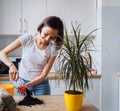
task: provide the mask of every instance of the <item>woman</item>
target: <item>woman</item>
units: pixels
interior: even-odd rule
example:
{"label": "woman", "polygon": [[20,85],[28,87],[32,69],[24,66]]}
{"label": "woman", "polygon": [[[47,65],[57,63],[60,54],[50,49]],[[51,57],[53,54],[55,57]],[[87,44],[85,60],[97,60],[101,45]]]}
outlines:
{"label": "woman", "polygon": [[[23,85],[27,88],[35,95],[49,95],[50,93],[50,88],[47,76],[54,62],[58,52],[62,45],[62,38],[61,40],[58,36],[64,37],[63,36],[63,24],[62,20],[58,17],[54,16],[49,16],[42,21],[38,27],[38,33],[33,36],[29,34],[24,34],[18,38],[13,42],[5,48],[0,52],[0,58],[9,68],[9,76],[12,81],[14,81],[16,87],[16,83],[17,85],[18,86]],[[13,63],[8,59],[8,54],[14,50],[20,47],[21,45],[23,50],[22,53],[21,60],[19,68],[19,72]]]}

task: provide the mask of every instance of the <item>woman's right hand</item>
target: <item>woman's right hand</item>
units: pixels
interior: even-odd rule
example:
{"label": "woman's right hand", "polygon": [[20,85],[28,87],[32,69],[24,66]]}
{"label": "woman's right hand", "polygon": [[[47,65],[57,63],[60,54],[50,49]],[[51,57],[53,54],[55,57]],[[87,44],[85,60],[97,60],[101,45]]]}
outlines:
{"label": "woman's right hand", "polygon": [[17,80],[18,78],[18,71],[14,64],[11,64],[9,68],[10,68],[9,71],[9,76],[10,80]]}

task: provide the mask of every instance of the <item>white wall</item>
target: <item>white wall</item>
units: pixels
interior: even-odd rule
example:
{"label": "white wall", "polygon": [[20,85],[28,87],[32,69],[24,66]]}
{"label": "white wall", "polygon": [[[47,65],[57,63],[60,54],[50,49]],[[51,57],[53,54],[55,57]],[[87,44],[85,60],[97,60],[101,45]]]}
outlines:
{"label": "white wall", "polygon": [[118,103],[118,77],[117,73],[120,72],[120,54],[119,50],[120,46],[120,20],[120,1],[116,0],[102,0],[102,8],[101,6],[102,14],[102,18],[101,22],[102,26],[102,61],[102,72],[101,97],[101,110],[99,111],[118,111],[119,104]]}
{"label": "white wall", "polygon": [[120,0],[102,0],[102,4],[104,4],[101,6],[110,6],[108,7],[120,6]]}

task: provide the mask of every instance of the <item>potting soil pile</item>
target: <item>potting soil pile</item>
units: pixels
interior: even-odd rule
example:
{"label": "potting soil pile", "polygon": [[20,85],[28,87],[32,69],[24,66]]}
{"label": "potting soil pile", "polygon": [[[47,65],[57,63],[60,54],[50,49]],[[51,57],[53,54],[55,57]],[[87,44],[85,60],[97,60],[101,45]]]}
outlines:
{"label": "potting soil pile", "polygon": [[31,96],[31,92],[27,89],[26,90],[26,95],[23,100],[22,100],[17,104],[19,105],[30,106],[39,104],[39,105],[44,103],[43,100],[38,99]]}

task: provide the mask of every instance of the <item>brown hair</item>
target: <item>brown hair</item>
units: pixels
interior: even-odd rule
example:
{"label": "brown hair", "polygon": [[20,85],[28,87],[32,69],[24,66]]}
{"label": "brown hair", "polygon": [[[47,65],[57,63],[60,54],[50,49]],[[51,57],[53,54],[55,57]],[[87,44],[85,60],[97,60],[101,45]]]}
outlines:
{"label": "brown hair", "polygon": [[57,37],[56,42],[55,40],[57,47],[57,49],[60,49],[63,43],[64,32],[63,23],[61,19],[59,17],[55,16],[49,16],[45,18],[39,25],[37,29],[37,31],[41,33],[41,31],[44,26],[48,26],[54,29],[58,30],[58,36],[59,36],[61,37]]}

